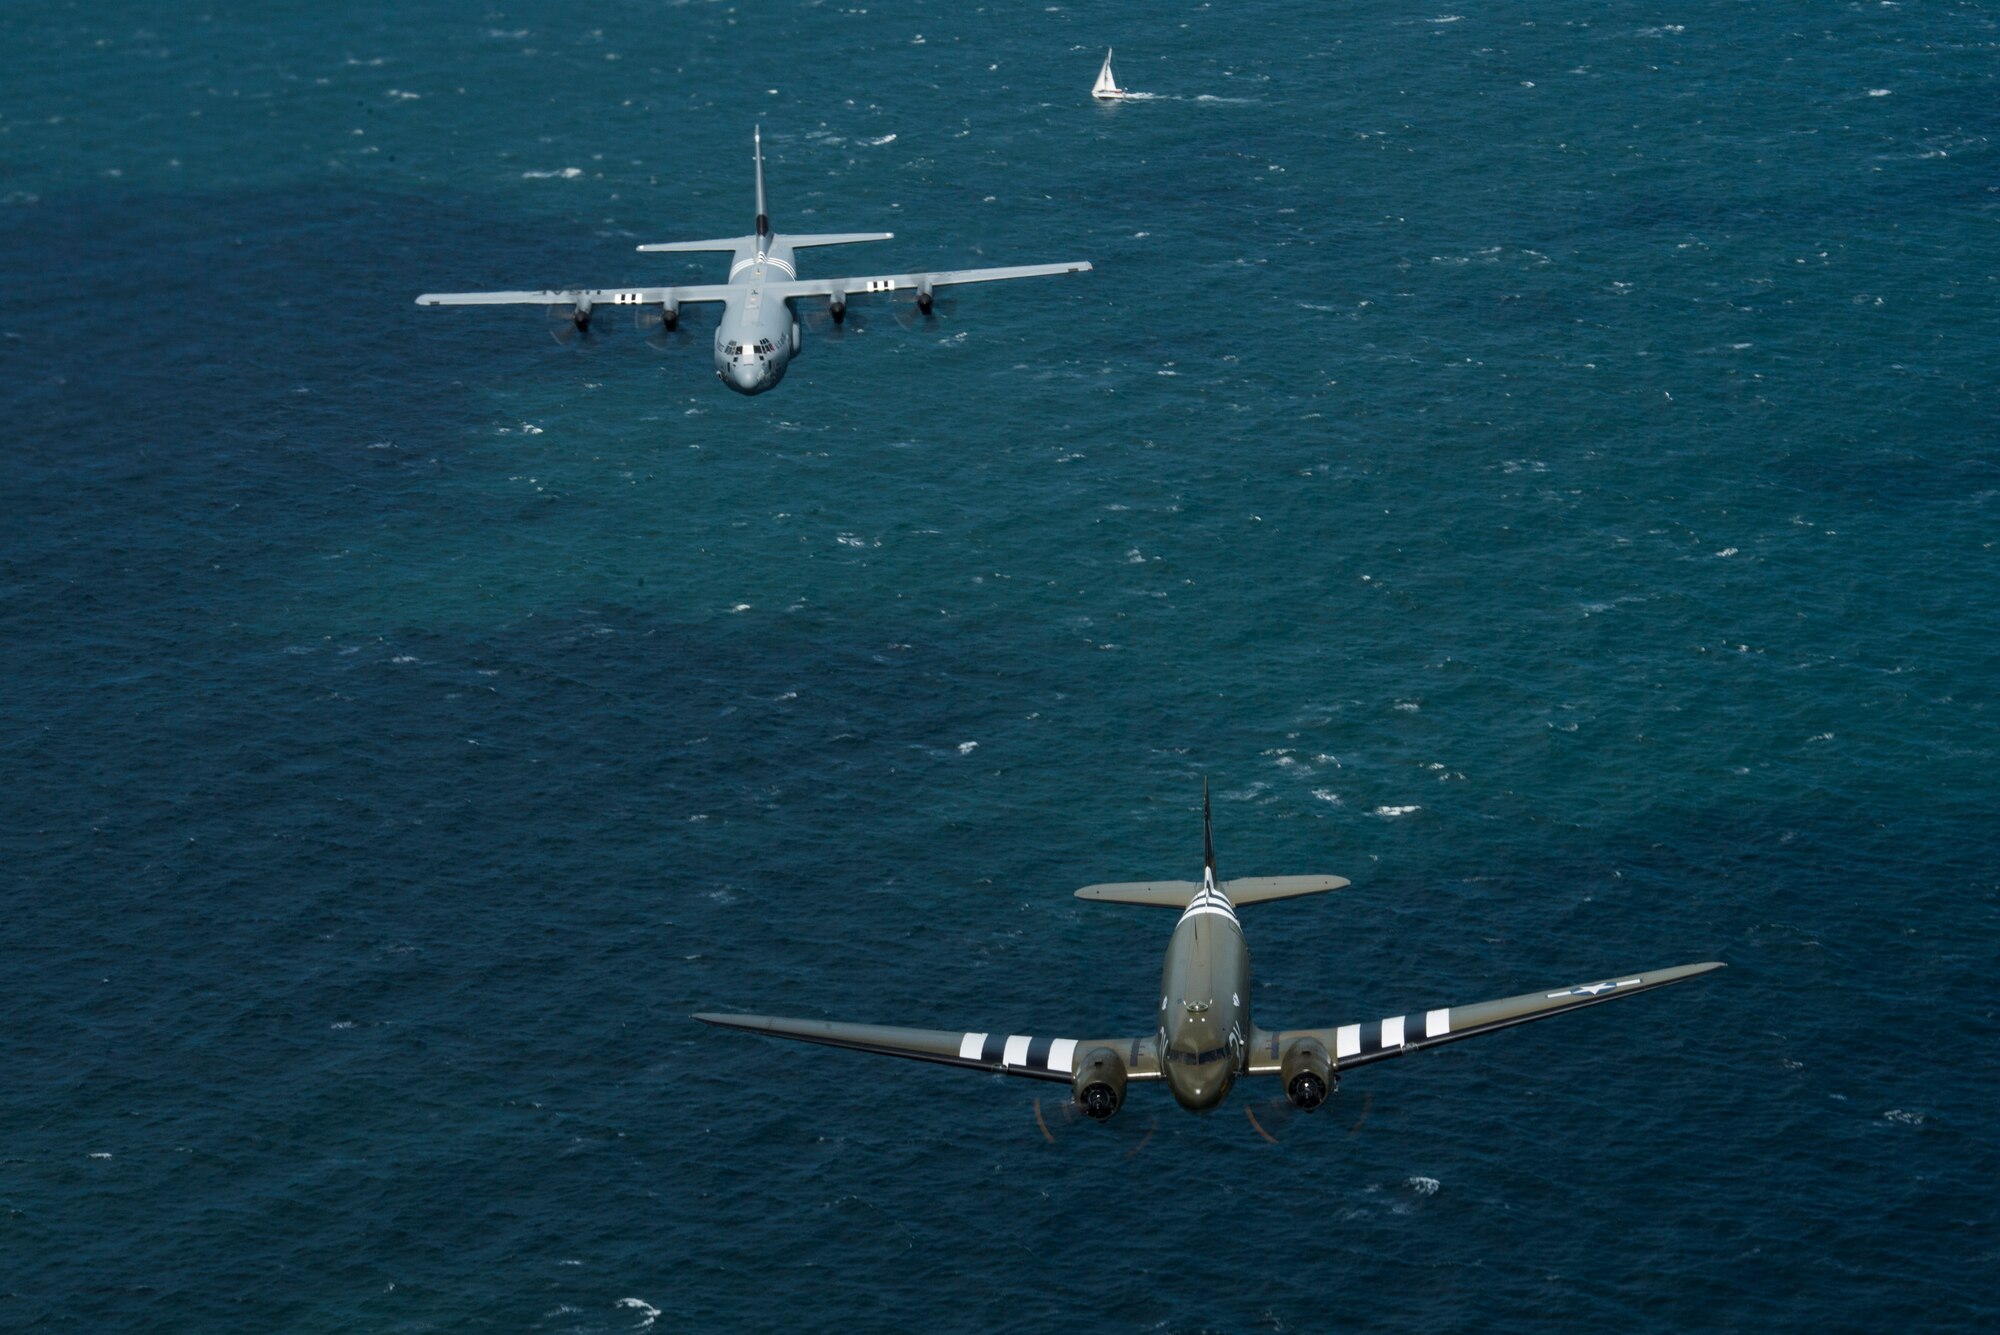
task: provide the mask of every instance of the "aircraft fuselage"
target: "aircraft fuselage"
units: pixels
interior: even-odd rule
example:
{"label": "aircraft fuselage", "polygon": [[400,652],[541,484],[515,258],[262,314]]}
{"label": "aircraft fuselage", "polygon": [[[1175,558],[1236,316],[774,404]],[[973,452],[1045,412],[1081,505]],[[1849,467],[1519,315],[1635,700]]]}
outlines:
{"label": "aircraft fuselage", "polygon": [[797,278],[793,247],[781,237],[760,229],[759,234],[733,251],[728,283],[743,292],[727,301],[715,335],[714,362],[718,378],[729,388],[749,396],[770,390],[782,380],[791,358],[800,352],[802,337],[797,314],[788,300],[768,298],[762,290],[765,283],[789,281]]}
{"label": "aircraft fuselage", "polygon": [[1232,905],[1217,885],[1211,860],[1205,871],[1203,889],[1193,897],[1174,930],[1165,959],[1158,1040],[1164,1077],[1177,1103],[1191,1111],[1205,1111],[1221,1105],[1246,1061],[1251,1022],[1249,1002],[1250,967],[1247,946]]}

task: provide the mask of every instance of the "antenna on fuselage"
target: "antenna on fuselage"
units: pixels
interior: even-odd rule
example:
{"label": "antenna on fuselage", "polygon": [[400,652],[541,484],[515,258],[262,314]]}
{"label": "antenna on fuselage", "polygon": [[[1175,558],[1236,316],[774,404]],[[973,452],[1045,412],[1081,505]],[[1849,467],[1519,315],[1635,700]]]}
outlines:
{"label": "antenna on fuselage", "polygon": [[1211,815],[1208,781],[1204,774],[1203,788],[1204,796],[1204,864],[1212,882],[1215,866],[1215,859],[1213,849]]}
{"label": "antenna on fuselage", "polygon": [[769,221],[767,211],[761,147],[761,126],[757,126],[753,131],[753,138],[756,185],[756,210],[755,233],[759,238],[769,233]]}

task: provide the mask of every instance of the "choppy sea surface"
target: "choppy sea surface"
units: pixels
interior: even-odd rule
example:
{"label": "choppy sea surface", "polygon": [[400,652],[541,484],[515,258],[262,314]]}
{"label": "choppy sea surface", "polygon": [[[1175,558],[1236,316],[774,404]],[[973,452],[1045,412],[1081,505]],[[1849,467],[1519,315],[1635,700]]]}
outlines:
{"label": "choppy sea surface", "polygon": [[[2000,8],[1990,3],[1405,5],[439,4],[414,6],[57,4],[0,9],[0,403],[8,430],[0,504],[0,1326],[82,1330],[1976,1330],[1996,1322],[2000,815],[2000,371]],[[1086,881],[1198,874],[1201,776],[1213,781],[1222,873],[1343,872],[1348,891],[1245,911],[1263,1024],[1336,1024],[1708,958],[1730,969],[1676,989],[1356,1072],[1326,1111],[1256,1134],[1261,1085],[1201,1119],[1145,1087],[1101,1130],[1053,1116],[1062,1089],[715,1032],[687,1018],[710,1007],[1027,1034],[1144,1033],[1171,916],[1073,900]],[[750,128],[761,121],[780,230],[894,229],[892,243],[808,253],[808,275],[1091,259],[1090,275],[969,290],[935,323],[876,317],[838,343],[813,336],[776,392],[743,400],[714,382],[704,325],[664,353],[615,321],[563,347],[535,309],[419,310],[419,291],[714,279],[721,257],[637,255],[634,244],[747,230]],[[1135,103],[1095,106],[1085,92],[1111,44]]]}

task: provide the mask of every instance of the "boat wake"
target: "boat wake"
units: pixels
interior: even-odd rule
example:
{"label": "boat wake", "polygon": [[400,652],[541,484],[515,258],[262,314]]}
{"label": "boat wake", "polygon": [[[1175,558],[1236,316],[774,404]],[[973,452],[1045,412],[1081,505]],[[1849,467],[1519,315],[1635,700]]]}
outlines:
{"label": "boat wake", "polygon": [[1148,101],[1190,101],[1223,104],[1252,104],[1256,99],[1200,94],[1191,98],[1181,95],[1167,95],[1136,91],[1119,87],[1112,69],[1112,51],[1108,48],[1106,57],[1091,90],[1092,97],[1103,102]]}

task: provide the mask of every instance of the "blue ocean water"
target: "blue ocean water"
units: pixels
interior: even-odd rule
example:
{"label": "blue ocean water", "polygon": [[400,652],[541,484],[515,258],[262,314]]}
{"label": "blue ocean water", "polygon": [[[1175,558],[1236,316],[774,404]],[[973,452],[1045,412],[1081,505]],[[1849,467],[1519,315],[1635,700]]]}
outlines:
{"label": "blue ocean water", "polygon": [[[0,1010],[0,1323],[32,1329],[918,1330],[1985,1329],[1996,1319],[1996,764],[2000,14],[1992,4],[1094,5],[440,4],[417,7],[61,5],[0,9],[0,402],[9,425],[0,566],[5,981]],[[1202,775],[1211,777],[1223,875],[1335,870],[1350,890],[1246,911],[1263,1024],[1331,1024],[1711,957],[1732,967],[1679,989],[1368,1069],[1267,1145],[1235,1102],[1197,1119],[1143,1087],[1107,1128],[1037,1129],[1034,1085],[717,1033],[686,1018],[705,1007],[1037,1034],[1144,1032],[1170,919],[1071,899],[1076,884],[1195,871]],[[779,229],[895,229],[893,243],[810,255],[812,273],[1092,259],[1089,276],[968,291],[941,321],[811,342],[775,393],[742,400],[714,383],[703,333],[664,355],[619,327],[562,348],[534,310],[418,310],[418,291],[713,278],[718,257],[638,256],[634,244],[743,231],[754,123],[762,122]],[[1084,94],[1110,44],[1141,103],[1095,106]]]}

